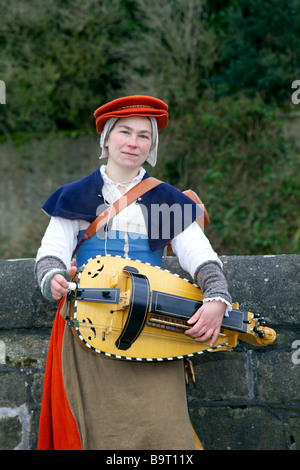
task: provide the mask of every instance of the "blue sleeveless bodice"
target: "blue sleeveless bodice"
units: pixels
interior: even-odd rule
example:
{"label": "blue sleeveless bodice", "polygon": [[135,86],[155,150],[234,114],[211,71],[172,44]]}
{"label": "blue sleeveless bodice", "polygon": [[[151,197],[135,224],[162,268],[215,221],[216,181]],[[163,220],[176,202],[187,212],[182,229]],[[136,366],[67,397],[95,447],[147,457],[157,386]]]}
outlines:
{"label": "blue sleeveless bodice", "polygon": [[[89,259],[99,255],[110,255],[127,257],[149,263],[153,265],[161,267],[162,261],[163,248],[152,251],[149,246],[148,237],[145,235],[138,234],[133,232],[126,232],[113,230],[109,230],[109,235],[105,238],[99,238],[96,234],[92,237],[84,242],[78,250],[76,254],[76,264],[79,267],[86,263]],[[84,230],[79,232],[78,238],[78,242],[80,242],[84,234]]]}

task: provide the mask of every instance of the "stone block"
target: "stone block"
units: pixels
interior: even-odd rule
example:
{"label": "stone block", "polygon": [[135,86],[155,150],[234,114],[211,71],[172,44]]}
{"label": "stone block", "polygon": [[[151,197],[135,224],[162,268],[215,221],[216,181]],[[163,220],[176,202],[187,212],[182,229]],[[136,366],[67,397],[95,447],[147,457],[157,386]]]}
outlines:
{"label": "stone block", "polygon": [[189,398],[192,402],[196,400],[217,401],[221,401],[235,399],[248,399],[248,390],[246,364],[247,360],[246,355],[242,353],[236,354],[232,352],[213,352],[196,357],[192,360],[194,367],[196,381],[195,385],[190,378],[187,388]]}
{"label": "stone block", "polygon": [[276,404],[284,404],[288,403],[300,406],[300,395],[299,391],[300,381],[300,364],[293,364],[291,352],[287,351],[265,351],[259,358],[257,368],[258,366],[258,380],[259,394],[261,399],[266,402]]}
{"label": "stone block", "polygon": [[43,328],[51,327],[57,306],[55,302],[49,302],[43,298],[37,285],[34,274],[34,269],[35,263],[33,259],[21,259],[19,260],[0,260],[0,329],[31,328]]}
{"label": "stone block", "polygon": [[20,368],[3,365],[0,368],[1,385],[0,390],[0,407],[10,407],[14,408],[19,406],[24,403],[26,403],[28,399],[27,388],[27,380],[26,373]]}
{"label": "stone block", "polygon": [[235,406],[217,406],[197,407],[194,404],[190,409],[190,415],[196,432],[206,450],[289,450],[291,446],[287,435],[286,424],[266,409],[262,407]]}
{"label": "stone block", "polygon": [[[17,416],[10,417],[8,416],[2,418],[0,414],[0,450],[8,450],[15,449],[21,441],[22,431],[22,426],[20,421]],[[1,414],[1,409],[0,412]]]}

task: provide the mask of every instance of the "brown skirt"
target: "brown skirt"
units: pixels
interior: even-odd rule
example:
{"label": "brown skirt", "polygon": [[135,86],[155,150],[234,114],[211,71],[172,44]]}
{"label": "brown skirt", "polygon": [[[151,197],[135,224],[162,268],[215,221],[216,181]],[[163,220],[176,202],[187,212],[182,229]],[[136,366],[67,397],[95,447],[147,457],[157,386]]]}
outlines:
{"label": "brown skirt", "polygon": [[[178,360],[167,362],[137,362],[112,359],[105,357],[86,349],[75,337],[67,325],[64,332],[62,351],[62,369],[65,390],[69,405],[77,424],[83,450],[190,450],[195,449],[194,437],[188,412],[183,360]],[[65,316],[64,307],[61,314]]]}

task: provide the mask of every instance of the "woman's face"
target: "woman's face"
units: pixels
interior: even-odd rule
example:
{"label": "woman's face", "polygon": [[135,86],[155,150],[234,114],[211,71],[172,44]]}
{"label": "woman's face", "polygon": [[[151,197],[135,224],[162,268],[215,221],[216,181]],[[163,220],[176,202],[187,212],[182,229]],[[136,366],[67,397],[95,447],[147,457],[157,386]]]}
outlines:
{"label": "woman's face", "polygon": [[109,135],[104,145],[108,148],[109,160],[110,162],[127,169],[132,169],[139,168],[146,160],[148,158],[151,145],[152,135],[152,128],[150,120],[146,117],[134,117],[123,118],[118,120]]}

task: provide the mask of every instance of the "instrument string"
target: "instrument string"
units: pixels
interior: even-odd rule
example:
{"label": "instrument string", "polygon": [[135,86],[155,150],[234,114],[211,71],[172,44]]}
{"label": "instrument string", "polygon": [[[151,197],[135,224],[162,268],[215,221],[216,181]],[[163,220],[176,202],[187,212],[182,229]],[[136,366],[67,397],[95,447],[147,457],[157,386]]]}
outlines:
{"label": "instrument string", "polygon": [[[143,331],[142,336],[158,337],[160,339],[168,340],[172,342],[187,344],[193,344],[197,342],[194,339],[190,337],[182,338],[175,338],[171,336],[164,334],[163,336],[156,333],[147,332]],[[226,335],[222,335],[223,337],[220,343],[216,342],[212,348],[209,344],[209,341],[202,342],[198,341],[199,345],[197,349],[198,352],[203,352],[209,350],[214,350],[223,348],[228,347],[228,341],[226,341]],[[122,327],[112,327],[112,330],[122,331]],[[84,324],[81,326],[89,328],[89,325]],[[100,349],[101,348],[99,344],[97,344],[96,349]],[[225,343],[224,340],[224,336],[225,336]],[[100,327],[95,327],[98,328]]]}
{"label": "instrument string", "polygon": [[[179,342],[184,343],[194,343],[197,341],[193,338],[188,336],[183,333],[173,331],[173,333],[177,333],[179,337],[175,337],[171,334],[166,333],[167,330],[165,329],[163,334],[154,331],[152,332],[148,331],[144,328],[141,334],[142,337],[146,336],[153,337],[157,337],[162,340],[167,340]],[[103,331],[108,330],[115,332],[121,332],[123,329],[123,327],[113,326],[105,324],[100,324],[88,323],[76,320],[70,320],[70,325],[74,327],[93,329],[91,328],[98,329],[103,329]],[[222,333],[218,336],[223,339],[227,336]],[[204,345],[209,341],[202,343]],[[154,328],[158,328],[155,325]]]}

